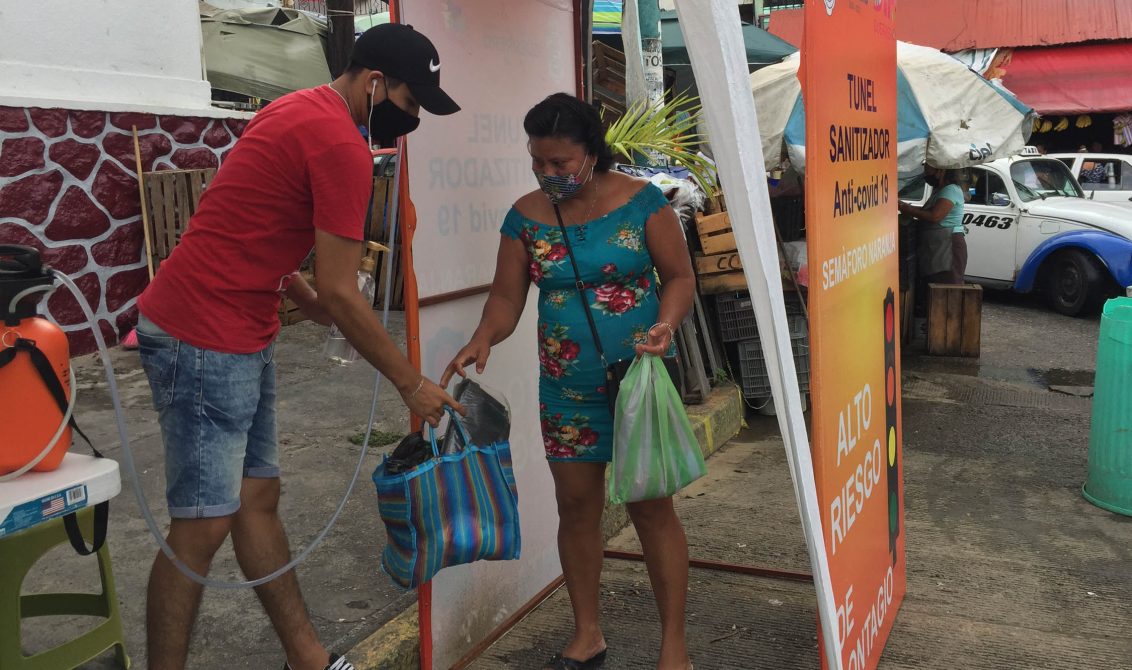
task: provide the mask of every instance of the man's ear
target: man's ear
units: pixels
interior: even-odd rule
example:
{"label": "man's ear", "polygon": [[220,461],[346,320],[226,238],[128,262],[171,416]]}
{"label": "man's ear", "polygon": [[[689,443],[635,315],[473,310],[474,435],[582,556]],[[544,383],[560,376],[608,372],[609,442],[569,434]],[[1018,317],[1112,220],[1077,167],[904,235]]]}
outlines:
{"label": "man's ear", "polygon": [[[379,81],[384,84],[385,82],[384,74],[377,70],[375,70],[370,72],[368,85],[366,86],[367,92],[372,98],[376,98],[376,91]],[[387,88],[384,96],[388,98]]]}

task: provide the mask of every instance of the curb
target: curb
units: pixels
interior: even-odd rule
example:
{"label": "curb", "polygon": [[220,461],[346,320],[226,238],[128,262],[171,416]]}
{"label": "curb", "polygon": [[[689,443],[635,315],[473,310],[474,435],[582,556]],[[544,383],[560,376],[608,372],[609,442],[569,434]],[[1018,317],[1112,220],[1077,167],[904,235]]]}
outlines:
{"label": "curb", "polygon": [[704,404],[687,407],[687,412],[705,458],[710,456],[738,434],[744,425],[744,405],[739,387],[729,383],[715,388]]}
{"label": "curb", "polygon": [[416,670],[420,667],[419,642],[419,626],[418,605],[414,602],[400,614],[353,647],[346,655],[357,670]]}
{"label": "curb", "polygon": [[[415,603],[356,645],[346,656],[358,670],[418,670],[420,665],[419,654],[419,628],[418,607]],[[739,389],[731,383],[714,390],[705,403],[687,407],[688,415],[703,454],[706,459],[740,432],[744,419],[744,406]],[[607,540],[628,525],[629,521],[625,506],[606,504],[602,522],[603,537]]]}

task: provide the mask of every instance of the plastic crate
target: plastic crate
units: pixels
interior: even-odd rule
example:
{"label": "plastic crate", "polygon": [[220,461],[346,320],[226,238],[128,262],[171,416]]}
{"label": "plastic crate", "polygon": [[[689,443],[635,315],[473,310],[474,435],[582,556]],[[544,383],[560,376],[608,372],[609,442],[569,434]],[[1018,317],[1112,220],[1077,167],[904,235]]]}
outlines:
{"label": "plastic crate", "polygon": [[[730,343],[759,337],[752,301],[748,293],[719,294],[716,298],[716,310],[723,342]],[[792,339],[805,338],[809,332],[805,316],[802,312],[800,300],[796,295],[785,295],[789,333]]]}
{"label": "plastic crate", "polygon": [[778,196],[770,199],[772,215],[773,220],[782,242],[788,242],[800,240],[805,238],[805,223],[804,196]]}
{"label": "plastic crate", "polygon": [[[757,338],[738,342],[738,353],[740,365],[740,383],[744,395],[750,398],[765,398],[771,395],[769,376],[760,341]],[[794,361],[799,381],[799,390],[803,393],[808,392],[810,380],[810,366],[808,338],[797,338],[791,340]]]}

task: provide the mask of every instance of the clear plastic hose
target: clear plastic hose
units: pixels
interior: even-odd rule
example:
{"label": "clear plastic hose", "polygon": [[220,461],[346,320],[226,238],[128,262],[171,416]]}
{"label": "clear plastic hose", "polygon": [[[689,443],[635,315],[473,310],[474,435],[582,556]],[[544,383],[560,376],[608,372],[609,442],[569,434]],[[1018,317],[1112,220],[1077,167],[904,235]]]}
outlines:
{"label": "clear plastic hose", "polygon": [[[382,379],[382,373],[376,372],[368,422],[357,465],[344,495],[327,524],[307,546],[289,562],[270,574],[254,580],[235,582],[218,580],[199,575],[180,560],[166,541],[158,526],[142,490],[129,441],[112,363],[98,322],[82,292],[68,276],[53,270],[54,275],[71,290],[91,327],[105,372],[122,447],[123,461],[145,523],[164,554],[187,578],[201,585],[222,589],[236,589],[253,588],[267,583],[287,573],[303,562],[321,544],[340,516],[355,486],[363,466],[373,428]],[[389,245],[391,254],[396,252],[397,213],[400,176],[400,168],[395,175]],[[392,291],[386,289],[382,317],[383,327],[387,327]],[[393,286],[390,280],[393,263],[388,263],[386,287]]]}

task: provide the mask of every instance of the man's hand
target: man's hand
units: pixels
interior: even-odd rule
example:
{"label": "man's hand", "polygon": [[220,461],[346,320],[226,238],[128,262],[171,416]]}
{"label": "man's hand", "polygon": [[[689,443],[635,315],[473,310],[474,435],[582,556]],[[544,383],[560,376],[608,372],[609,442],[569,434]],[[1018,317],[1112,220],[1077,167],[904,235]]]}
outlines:
{"label": "man's hand", "polygon": [[446,389],[454,374],[466,378],[465,368],[475,362],[477,374],[482,374],[486,368],[486,364],[491,352],[491,347],[487,343],[474,338],[455,357],[446,369],[440,381],[440,386]]}
{"label": "man's hand", "polygon": [[457,402],[439,386],[422,376],[414,386],[404,389],[400,389],[403,400],[410,411],[415,415],[421,417],[434,427],[438,426],[445,412],[445,407],[450,407],[463,416],[466,412],[465,408]]}
{"label": "man's hand", "polygon": [[287,286],[283,291],[284,295],[293,301],[307,318],[321,325],[328,326],[332,325],[331,317],[319,303],[317,293],[299,272],[295,272]]}

